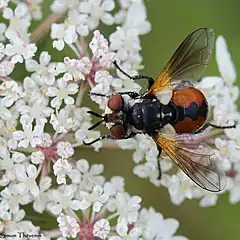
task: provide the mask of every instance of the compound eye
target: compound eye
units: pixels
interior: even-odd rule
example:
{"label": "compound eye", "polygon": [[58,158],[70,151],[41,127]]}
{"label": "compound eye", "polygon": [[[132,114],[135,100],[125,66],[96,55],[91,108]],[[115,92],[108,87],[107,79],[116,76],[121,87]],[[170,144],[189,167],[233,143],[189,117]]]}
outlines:
{"label": "compound eye", "polygon": [[125,137],[126,133],[126,132],[123,125],[121,124],[117,124],[110,128],[110,133],[115,137],[118,139],[123,139]]}
{"label": "compound eye", "polygon": [[116,111],[120,111],[123,107],[123,99],[121,95],[119,94],[115,94],[111,96],[108,102],[108,107],[112,110],[116,112]]}

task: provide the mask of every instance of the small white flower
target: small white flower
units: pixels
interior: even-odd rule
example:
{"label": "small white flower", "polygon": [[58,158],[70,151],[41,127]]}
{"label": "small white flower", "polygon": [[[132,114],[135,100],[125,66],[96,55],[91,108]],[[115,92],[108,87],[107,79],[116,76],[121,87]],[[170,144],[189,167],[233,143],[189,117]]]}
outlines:
{"label": "small white flower", "polygon": [[115,196],[117,192],[123,192],[124,190],[124,178],[122,177],[114,176],[116,177],[112,177],[108,183],[107,181],[104,185],[104,191],[107,195],[111,196]]}
{"label": "small white flower", "polygon": [[17,152],[13,152],[12,156],[8,151],[4,151],[6,152],[1,152],[0,165],[0,169],[5,169],[3,170],[11,169],[13,168],[15,163],[21,163],[25,161],[26,160],[26,156],[22,153]]}
{"label": "small white flower", "polygon": [[66,174],[71,172],[72,167],[71,164],[69,164],[67,160],[59,158],[53,166],[54,173],[57,177],[57,183],[60,184],[66,184],[66,177],[65,179]]}
{"label": "small white flower", "polygon": [[52,72],[52,67],[50,63],[51,59],[51,55],[47,52],[45,51],[41,53],[39,59],[39,63],[36,61],[32,59],[26,60],[25,63],[27,71],[31,72],[35,72],[34,73],[32,77],[36,79],[37,77],[38,79],[38,83],[42,85],[45,84],[49,85],[53,85],[53,84],[55,80],[55,75],[53,71]]}
{"label": "small white flower", "polygon": [[[113,81],[113,77],[106,71],[97,71],[95,75],[95,81],[97,84],[92,88],[91,92],[104,94],[108,95],[110,92],[110,88]],[[106,107],[106,105],[107,99],[102,97],[92,95],[91,98],[94,101],[98,103],[100,108],[103,109],[107,108]]]}
{"label": "small white flower", "polygon": [[101,239],[106,239],[109,233],[110,233],[110,228],[111,230],[110,226],[109,221],[105,219],[102,219],[98,221],[94,224],[93,230],[93,234],[95,237],[99,237]]}
{"label": "small white flower", "polygon": [[41,141],[42,140],[40,145],[42,146],[40,147],[50,147],[52,144],[53,143],[51,135],[47,133],[44,133],[41,137]]}
{"label": "small white flower", "polygon": [[29,9],[34,20],[41,20],[43,16],[42,10],[41,7],[42,0],[31,0],[31,4],[28,4]]}
{"label": "small white flower", "polygon": [[113,59],[115,58],[115,53],[111,52],[108,46],[108,41],[104,38],[103,34],[102,36],[98,30],[97,30],[95,31],[94,32],[94,36],[92,40],[89,45],[90,49],[91,49],[94,56],[99,62],[102,67],[107,67],[107,68],[111,67]]}
{"label": "small white flower", "polygon": [[71,110],[71,111],[76,122],[75,126],[73,128],[74,132],[75,131],[80,128],[82,128],[82,124],[85,124],[87,122],[91,122],[92,117],[91,116],[88,112],[90,109],[91,108],[85,107],[77,108],[69,105],[70,107],[74,107]]}
{"label": "small white flower", "polygon": [[76,123],[76,121],[73,117],[69,116],[67,109],[63,108],[65,109],[61,109],[56,115],[54,114],[51,115],[50,124],[52,124],[53,127],[57,134],[58,133],[66,133],[66,132],[74,127]]}
{"label": "small white flower", "polygon": [[113,236],[108,239],[111,240],[123,240],[127,239],[136,240],[140,239],[141,233],[142,233],[142,229],[138,227],[134,227],[130,230],[129,231],[128,225],[126,220],[122,219],[122,220],[118,222],[116,229],[116,232],[121,236]]}
{"label": "small white flower", "polygon": [[7,7],[9,2],[9,0],[1,0],[0,3],[0,9],[3,8]]}
{"label": "small white flower", "polygon": [[215,143],[216,148],[219,149],[220,156],[224,159],[230,161],[235,162],[239,162],[240,160],[240,151],[237,146],[235,141],[231,140],[225,141],[227,140],[221,140],[220,138],[216,138]]}
{"label": "small white flower", "polygon": [[23,190],[27,190],[28,191],[34,196],[38,196],[39,192],[39,188],[36,182],[36,179],[38,175],[37,168],[33,165],[31,164],[26,167],[23,165],[18,164],[18,165],[16,168],[16,173],[17,179],[22,183],[19,183],[19,188],[23,188]]}
{"label": "small white flower", "polygon": [[29,145],[30,143],[31,147],[36,147],[36,146],[41,144],[41,136],[43,133],[43,126],[41,125],[36,125],[33,130],[32,128],[32,124],[26,125],[28,124],[23,124],[22,127],[23,127],[23,131],[17,131],[13,132],[13,139],[18,142],[18,147],[22,147],[27,148]]}
{"label": "small white flower", "polygon": [[29,25],[30,27],[31,22],[31,18],[29,12],[29,8],[28,10],[27,4],[23,3],[19,3],[14,10],[14,11],[10,8],[5,8],[3,12],[3,17],[8,20],[9,20],[9,26],[5,33],[6,37],[13,42],[15,41],[14,37],[19,36],[24,39],[24,38],[28,38],[27,34],[28,30]]}
{"label": "small white flower", "polygon": [[41,151],[35,151],[37,152],[33,152],[31,155],[31,162],[34,164],[42,164],[44,162],[45,158],[44,153]]}
{"label": "small white flower", "polygon": [[54,39],[58,39],[53,41],[53,47],[60,51],[63,50],[63,49],[65,45],[65,41],[67,44],[71,44],[74,43],[77,39],[77,35],[76,31],[75,26],[70,23],[70,25],[68,21],[65,21],[65,23],[59,24],[53,23],[51,29],[51,38]]}
{"label": "small white flower", "polygon": [[75,189],[72,185],[64,185],[62,189],[56,190],[55,189],[50,192],[49,192],[48,196],[50,200],[51,198],[51,202],[47,204],[47,208],[54,214],[57,215],[61,213],[64,209],[66,209],[70,208],[74,210],[79,210],[79,205],[80,201],[76,200],[73,200]]}
{"label": "small white flower", "polygon": [[8,187],[5,187],[4,190],[1,191],[1,196],[2,200],[0,204],[0,209],[4,207],[5,209],[5,211],[1,211],[0,213],[0,217],[3,218],[4,213],[6,215],[7,210],[10,210],[10,212],[15,214],[20,211],[19,206],[19,204],[23,205],[28,204],[31,200],[31,198],[29,194],[28,195],[26,191],[19,192],[18,189],[17,185],[12,184]]}
{"label": "small white flower", "polygon": [[140,41],[137,30],[133,29],[132,29],[117,27],[117,30],[109,36],[110,42],[110,48],[115,51],[117,51],[117,58],[123,61],[129,60],[131,57],[131,55],[138,53],[141,49]]}
{"label": "small white flower", "polygon": [[5,106],[8,107],[12,106],[15,101],[16,101],[23,96],[23,93],[22,88],[17,82],[13,81],[6,81],[0,85],[0,95],[4,97],[3,98],[2,101]]}
{"label": "small white flower", "polygon": [[61,106],[63,99],[64,101],[64,103],[68,105],[69,104],[74,104],[74,100],[73,97],[68,96],[70,95],[74,95],[78,90],[78,85],[74,83],[71,83],[69,84],[61,78],[57,80],[57,84],[58,88],[56,87],[50,87],[49,86],[48,91],[46,94],[47,96],[54,97],[51,101],[51,106],[55,108],[59,108]]}
{"label": "small white flower", "polygon": [[4,60],[6,61],[1,61],[0,66],[0,76],[5,77],[11,74],[14,69],[15,65],[10,61]]}
{"label": "small white flower", "polygon": [[74,154],[74,150],[71,143],[69,142],[59,142],[57,145],[57,153],[60,157],[64,158],[68,158],[72,156]]}
{"label": "small white flower", "polygon": [[142,2],[140,1],[133,1],[132,5],[129,8],[126,17],[125,27],[129,29],[135,29],[137,30],[139,34],[145,34],[151,31],[151,26],[150,22],[146,20],[147,16],[146,12],[146,8]]}
{"label": "small white flower", "polygon": [[135,222],[137,220],[138,216],[138,210],[140,209],[140,205],[141,199],[139,196],[135,196],[131,197],[126,193],[117,193],[115,200],[115,208],[119,215],[118,221],[121,222],[122,219],[126,221],[128,223],[126,224],[131,224]]}
{"label": "small white flower", "polygon": [[101,186],[97,185],[95,185],[90,195],[88,192],[82,191],[79,192],[78,197],[80,200],[80,208],[81,210],[85,210],[91,206],[92,203],[93,205],[93,211],[95,212],[99,212],[104,203],[106,203],[109,197],[109,196],[104,193],[103,194],[103,189]]}
{"label": "small white flower", "polygon": [[4,52],[7,56],[11,56],[11,60],[14,64],[18,62],[23,63],[24,58],[25,60],[29,59],[34,56],[36,51],[37,51],[37,48],[35,43],[26,43],[20,38],[15,38],[13,44],[7,44]]}
{"label": "small white flower", "polygon": [[114,23],[114,19],[110,13],[108,12],[113,10],[115,6],[115,4],[113,0],[102,0],[104,1],[98,0],[90,0],[86,1],[86,0],[79,4],[79,8],[80,14],[87,14],[88,16],[87,20],[86,21],[90,30],[96,29],[99,24],[99,20],[108,25],[112,25]]}
{"label": "small white flower", "polygon": [[179,205],[186,199],[193,199],[194,197],[194,188],[198,187],[193,183],[193,181],[187,177],[184,173],[180,171],[177,174],[167,177],[163,184],[166,185],[167,185],[170,195],[172,203]]}
{"label": "small white flower", "polygon": [[80,227],[75,218],[72,217],[67,215],[61,214],[60,215],[57,219],[58,223],[59,223],[58,225],[62,234],[62,235],[64,238],[69,237],[76,238],[78,233],[80,232]]}
{"label": "small white flower", "polygon": [[[89,131],[88,129],[91,125],[92,124],[86,122],[82,124],[81,128],[76,131],[75,133],[75,137],[77,141],[81,143],[81,142],[86,141],[86,142],[94,140],[100,137],[100,133],[99,131],[95,131],[93,130]],[[101,146],[102,148],[102,144],[100,140],[92,145],[93,146],[95,151],[98,151]]]}
{"label": "small white flower", "polygon": [[46,204],[48,200],[47,196],[47,192],[48,190],[51,186],[52,179],[50,177],[46,176],[45,176],[40,179],[39,188],[39,194],[36,196],[35,196],[33,204],[33,208],[36,212],[41,213],[44,211]]}
{"label": "small white flower", "polygon": [[47,93],[47,88],[46,86],[42,86],[42,87],[38,85],[34,79],[29,77],[25,77],[27,78],[24,78],[23,85],[25,92],[25,98],[26,102],[33,104],[36,102],[45,102],[47,101],[47,97],[45,95],[46,91]]}
{"label": "small white flower", "polygon": [[65,68],[66,71],[63,77],[64,80],[67,81],[72,80],[76,81],[81,80],[85,80],[85,78],[90,72],[92,67],[92,63],[88,57],[84,57],[79,60],[73,59],[68,58],[70,57],[65,57],[64,60]]}
{"label": "small white flower", "polygon": [[139,220],[136,222],[136,226],[143,226],[143,239],[153,239],[172,240],[176,239],[181,240],[186,240],[188,239],[182,236],[173,236],[177,230],[179,226],[179,224],[177,220],[173,219],[164,219],[162,215],[163,214],[158,213],[152,208],[148,209],[150,210],[144,209],[143,208],[140,212]]}
{"label": "small white flower", "polygon": [[[76,175],[80,176],[81,179],[74,183],[78,183],[78,191],[88,191],[88,192],[92,191],[93,187],[96,185],[102,185],[104,182],[104,177],[100,175],[103,171],[103,165],[101,164],[95,164],[90,167],[88,162],[84,159],[83,159],[76,161],[76,168],[75,170],[79,173]],[[70,174],[74,172],[71,172],[69,175],[73,182],[73,175]]]}
{"label": "small white flower", "polygon": [[1,98],[0,101],[0,118],[5,121],[10,120],[12,118],[12,114],[11,114],[10,110],[7,109],[2,100]]}
{"label": "small white flower", "polygon": [[202,207],[206,207],[215,206],[217,202],[218,198],[218,194],[210,193],[212,192],[208,193],[208,191],[205,195],[204,193],[199,203],[200,206]]}
{"label": "small white flower", "polygon": [[66,9],[73,10],[71,9],[76,9],[76,7],[77,7],[79,3],[78,0],[71,0],[67,2],[64,0],[57,0],[53,1],[53,2],[51,6],[51,10],[54,12],[61,12],[59,13],[66,11]]}
{"label": "small white flower", "polygon": [[50,116],[53,111],[53,109],[47,106],[49,102],[45,101],[36,101],[33,103],[29,103],[28,105],[24,104],[19,108],[20,113],[22,114],[21,118],[29,117],[31,119],[31,123],[34,120],[36,120],[36,123],[42,125],[40,124],[44,124],[47,122],[47,118]]}

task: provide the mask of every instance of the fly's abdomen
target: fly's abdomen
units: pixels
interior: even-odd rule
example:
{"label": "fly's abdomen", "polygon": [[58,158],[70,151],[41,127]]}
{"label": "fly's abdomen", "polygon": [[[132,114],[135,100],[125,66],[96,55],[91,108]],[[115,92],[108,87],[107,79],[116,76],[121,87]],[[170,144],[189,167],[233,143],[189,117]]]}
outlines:
{"label": "fly's abdomen", "polygon": [[186,87],[186,88],[174,91],[172,99],[172,101],[176,107],[177,111],[178,118],[174,125],[175,129],[177,133],[191,133],[200,128],[205,122],[207,118],[208,110],[208,106],[207,101],[203,93],[196,89],[192,87]]}

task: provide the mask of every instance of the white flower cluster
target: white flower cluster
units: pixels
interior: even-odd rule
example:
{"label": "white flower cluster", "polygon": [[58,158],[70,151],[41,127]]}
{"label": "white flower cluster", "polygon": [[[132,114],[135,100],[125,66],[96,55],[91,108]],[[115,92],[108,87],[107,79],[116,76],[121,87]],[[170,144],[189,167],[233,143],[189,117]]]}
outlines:
{"label": "white flower cluster", "polygon": [[[94,165],[90,167],[86,160],[82,159],[76,162],[76,167],[74,167],[69,175],[72,183],[68,185],[63,185],[57,189],[48,191],[50,201],[45,205],[52,213],[58,216],[57,221],[58,221],[60,230],[63,237],[70,237],[82,239],[91,239],[95,237],[102,239],[118,240],[119,239],[171,239],[178,228],[178,222],[174,219],[164,219],[162,215],[156,212],[153,208],[147,209],[141,209],[141,198],[137,196],[131,196],[124,191],[124,178],[115,176],[109,181],[105,182],[105,178],[99,175],[103,169],[103,165]],[[178,238],[184,240],[186,237],[178,236]],[[80,216],[76,213],[80,210]]]}
{"label": "white flower cluster", "polygon": [[[104,177],[100,175],[103,171],[103,165],[90,165],[85,159],[76,160],[76,164],[70,164],[67,160],[59,159],[54,165],[54,174],[58,176],[57,181],[62,186],[54,187],[52,180],[49,176],[41,176],[41,167],[37,167],[23,154],[15,152],[12,156],[6,156],[5,165],[8,165],[8,175],[12,174],[12,178],[10,183],[1,181],[1,186],[8,185],[0,192],[0,220],[1,232],[7,235],[16,234],[16,230],[37,235],[42,234],[46,240],[53,236],[53,232],[49,231],[41,232],[40,228],[35,226],[29,221],[24,221],[25,211],[20,207],[32,203],[34,211],[41,213],[48,211],[55,215],[57,219],[59,230],[54,232],[54,237],[60,240],[65,239],[68,237],[83,239],[93,239],[93,237],[97,237],[101,239],[147,239],[151,240],[156,239],[175,239],[174,235],[179,225],[175,219],[164,219],[162,215],[156,212],[153,208],[147,209],[141,209],[141,198],[137,196],[131,196],[124,191],[124,179],[121,177],[112,177],[110,181],[105,181]],[[69,158],[73,153],[69,149],[71,148],[68,143],[61,143],[58,148],[58,152],[61,157]],[[30,157],[32,161],[43,157],[38,151]],[[185,240],[185,237],[178,236],[178,239]],[[66,175],[69,180],[67,185],[65,181]],[[7,160],[12,163],[6,163]]]}
{"label": "white flower cluster", "polygon": [[[54,12],[58,12],[67,11],[67,20],[63,23],[52,25],[51,36],[54,40],[53,47],[61,51],[67,43],[81,60],[72,60],[71,67],[73,72],[82,72],[86,77],[77,75],[83,80],[87,80],[93,91],[97,93],[106,94],[111,92],[129,89],[139,91],[141,87],[133,81],[117,71],[118,76],[114,77],[110,75],[107,69],[111,68],[113,59],[117,60],[126,71],[133,75],[137,74],[137,70],[141,68],[142,57],[139,52],[141,50],[140,39],[140,35],[145,34],[151,30],[151,26],[146,17],[146,8],[141,0],[135,0],[119,1],[120,7],[119,11],[114,14],[112,13],[115,9],[117,4],[112,0],[70,1],[70,3],[62,0],[55,0],[51,7]],[[91,58],[87,57],[86,50],[86,46],[82,44],[81,39],[99,26],[100,22],[109,25],[117,24],[116,31],[109,36],[110,46],[108,43],[98,31],[94,31],[94,37],[89,46],[93,54]],[[92,95],[92,99],[98,103],[103,110],[105,107],[105,99]],[[75,82],[78,78],[74,77]],[[82,68],[85,72],[81,71]]]}
{"label": "white flower cluster", "polygon": [[[115,176],[108,182],[102,175],[103,165],[90,165],[85,159],[77,160],[74,155],[75,149],[83,144],[83,140],[90,141],[100,136],[100,132],[87,130],[92,125],[91,116],[87,113],[90,109],[81,105],[88,85],[97,93],[109,93],[125,89],[140,90],[140,86],[117,71],[117,77],[110,74],[113,60],[117,60],[130,74],[136,74],[141,67],[142,58],[140,54],[140,36],[150,31],[151,26],[147,19],[144,3],[140,0],[120,0],[116,2],[112,0],[55,0],[51,6],[52,13],[30,34],[29,29],[33,21],[42,19],[41,0],[27,1],[23,2],[11,1],[11,8],[7,0],[0,0],[0,9],[5,22],[0,24],[0,169],[0,234],[13,235],[22,232],[29,235],[23,238],[47,240],[53,238],[61,240],[69,238],[90,239],[109,239],[113,240],[124,239],[187,239],[183,236],[174,236],[179,224],[175,219],[166,219],[152,208],[147,209],[141,208],[141,197],[131,196],[124,190],[124,178]],[[36,43],[31,42],[44,32],[43,27],[51,29],[50,35],[53,40],[53,47],[60,51],[66,46],[70,47],[76,56],[75,58],[66,57],[60,62],[52,61],[53,57],[47,50],[38,49]],[[28,206],[41,215],[46,212],[54,216],[59,229],[43,231],[40,226],[34,226],[28,213]],[[97,29],[100,23],[108,25],[116,25],[116,30],[109,37],[109,43]],[[22,79],[18,79],[17,67],[21,63],[29,74]],[[93,97],[103,110],[105,107],[105,99]],[[149,146],[149,159],[156,157],[156,151],[151,151]],[[100,141],[92,145],[95,151],[102,146]],[[56,23],[65,13],[67,17],[62,23]],[[138,162],[145,154],[143,150],[138,153]],[[91,43],[86,36],[93,33]],[[39,58],[34,57],[38,50]],[[152,181],[156,178],[153,174]]]}

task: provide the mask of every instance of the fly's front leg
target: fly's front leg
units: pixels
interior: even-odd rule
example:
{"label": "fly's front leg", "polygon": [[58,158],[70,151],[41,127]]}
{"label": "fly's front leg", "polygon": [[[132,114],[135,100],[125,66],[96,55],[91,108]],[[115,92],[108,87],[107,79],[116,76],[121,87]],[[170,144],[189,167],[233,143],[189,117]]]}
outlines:
{"label": "fly's front leg", "polygon": [[148,80],[148,89],[150,89],[154,82],[154,79],[153,78],[149,76],[141,75],[131,76],[128,74],[122,69],[120,67],[115,60],[113,63],[118,70],[123,74],[129,78],[133,80],[144,79]]}
{"label": "fly's front leg", "polygon": [[[117,92],[117,94],[124,95],[128,95],[132,98],[134,99],[139,97],[140,95],[139,93],[131,91],[127,91],[125,92]],[[92,96],[96,96],[109,98],[112,96],[108,95],[102,94],[101,93],[89,92],[89,94],[87,95]]]}
{"label": "fly's front leg", "polygon": [[130,91],[126,91],[128,92],[117,92],[121,95],[129,95],[132,99],[136,99],[136,98],[140,97],[140,94],[136,92]]}
{"label": "fly's front leg", "polygon": [[109,95],[102,94],[100,93],[90,92],[89,91],[88,96],[96,96],[109,98],[111,96]]}
{"label": "fly's front leg", "polygon": [[91,145],[99,141],[104,139],[111,140],[115,140],[117,139],[113,136],[109,135],[104,135],[92,141],[88,142],[83,141],[84,145],[90,146]]}
{"label": "fly's front leg", "polygon": [[[110,135],[104,135],[92,141],[88,142],[83,141],[83,144],[89,146],[101,140],[105,140],[103,139],[110,140],[120,140],[122,139],[118,139],[114,136]],[[124,137],[123,139],[126,139],[134,137],[136,134],[134,133],[133,133],[129,134],[130,135]]]}

